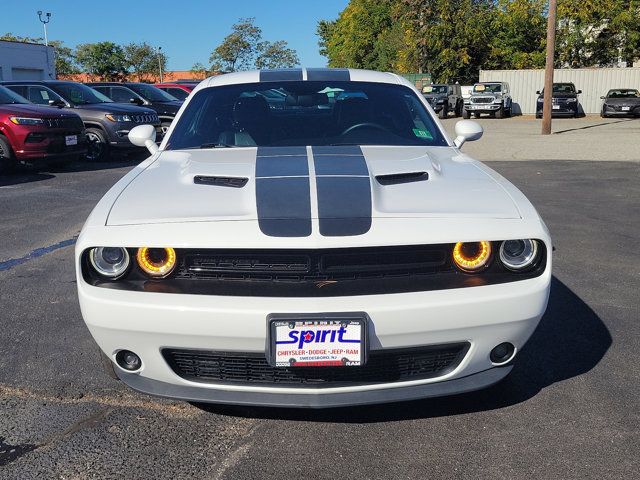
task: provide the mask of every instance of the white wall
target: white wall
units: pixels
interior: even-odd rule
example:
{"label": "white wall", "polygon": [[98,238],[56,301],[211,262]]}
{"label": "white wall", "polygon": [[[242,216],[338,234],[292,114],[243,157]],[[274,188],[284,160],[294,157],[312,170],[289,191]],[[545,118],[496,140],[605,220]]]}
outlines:
{"label": "white wall", "polygon": [[[609,89],[616,88],[635,88],[640,90],[640,68],[592,68],[588,69],[555,69],[554,74],[554,82],[572,82],[583,93],[578,97],[581,106],[586,114],[595,114],[600,112],[602,101],[600,97],[606,94]],[[544,70],[480,70],[480,82],[495,81],[504,81],[509,83],[514,103],[514,113],[534,114],[537,96],[535,92],[543,88],[544,80]]]}
{"label": "white wall", "polygon": [[55,66],[54,47],[36,44],[16,42],[0,41],[0,71],[2,76],[1,80],[44,80],[55,79]]}

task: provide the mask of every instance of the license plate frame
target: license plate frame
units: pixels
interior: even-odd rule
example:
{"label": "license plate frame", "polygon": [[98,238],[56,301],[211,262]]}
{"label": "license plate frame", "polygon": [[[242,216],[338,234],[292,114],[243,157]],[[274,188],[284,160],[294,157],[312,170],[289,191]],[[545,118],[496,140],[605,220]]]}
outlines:
{"label": "license plate frame", "polygon": [[65,138],[65,145],[68,146],[76,146],[78,143],[78,136],[76,135],[66,135]]}
{"label": "license plate frame", "polygon": [[[277,368],[290,368],[317,367],[321,368],[334,367],[340,368],[366,365],[369,350],[368,333],[368,316],[363,312],[350,312],[348,313],[288,314],[270,314],[267,318],[267,335],[266,356],[270,365]],[[317,332],[326,331],[336,331],[333,343],[330,337],[331,333],[325,334],[324,341],[314,338]],[[298,334],[293,340],[282,336],[287,330],[297,330]],[[302,348],[297,348],[300,344],[300,336],[306,332],[311,334],[311,341],[302,341]],[[279,331],[283,340],[288,341],[277,343]],[[345,328],[341,337],[339,333],[341,327]],[[355,336],[355,331],[359,332],[359,339]],[[287,353],[278,355],[281,351]],[[335,348],[330,347],[335,344]]]}
{"label": "license plate frame", "polygon": [[621,111],[630,111],[631,107],[627,106],[622,106],[621,109]]}

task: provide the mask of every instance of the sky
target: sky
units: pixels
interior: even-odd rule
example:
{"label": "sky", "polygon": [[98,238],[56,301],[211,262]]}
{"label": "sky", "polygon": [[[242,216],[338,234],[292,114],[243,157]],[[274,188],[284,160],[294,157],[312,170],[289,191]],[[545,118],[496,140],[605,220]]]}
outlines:
{"label": "sky", "polygon": [[348,4],[348,0],[167,0],[111,0],[95,2],[72,0],[0,0],[0,35],[6,33],[31,37],[43,37],[43,29],[36,12],[40,10],[52,13],[51,21],[47,26],[49,40],[62,40],[67,46],[74,47],[78,44],[102,41],[111,41],[122,44],[145,41],[153,46],[160,46],[169,57],[168,70],[189,70],[194,63],[199,62],[208,65],[209,55],[230,31],[232,25],[240,18],[255,17],[257,25],[262,28],[264,41],[286,40],[297,52],[304,67],[326,66],[326,59],[318,53],[316,26],[319,19],[335,19]]}

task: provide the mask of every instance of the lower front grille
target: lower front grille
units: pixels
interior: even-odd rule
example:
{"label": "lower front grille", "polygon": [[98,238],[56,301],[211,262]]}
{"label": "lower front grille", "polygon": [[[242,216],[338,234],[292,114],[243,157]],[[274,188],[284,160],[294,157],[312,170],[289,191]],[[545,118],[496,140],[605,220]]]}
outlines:
{"label": "lower front grille", "polygon": [[189,381],[205,383],[294,387],[321,388],[350,385],[359,385],[397,382],[432,378],[445,375],[457,367],[470,347],[468,342],[401,349],[374,350],[370,352],[366,365],[354,367],[273,367],[267,361],[264,354],[253,353],[224,352],[163,348],[162,354],[169,365],[176,374]]}

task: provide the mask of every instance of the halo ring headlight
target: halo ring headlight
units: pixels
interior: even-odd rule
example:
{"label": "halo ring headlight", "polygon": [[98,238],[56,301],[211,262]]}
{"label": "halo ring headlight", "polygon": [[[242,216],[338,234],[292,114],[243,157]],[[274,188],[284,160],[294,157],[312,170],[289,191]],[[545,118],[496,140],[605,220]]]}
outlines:
{"label": "halo ring headlight", "polygon": [[95,247],[90,250],[89,255],[89,260],[91,265],[98,274],[111,279],[117,279],[125,274],[130,264],[130,257],[126,249],[121,247]]}
{"label": "halo ring headlight", "polygon": [[502,242],[499,252],[500,260],[507,269],[514,271],[521,271],[530,267],[537,261],[539,248],[537,240],[527,239],[518,239],[516,240],[507,240]]}
{"label": "halo ring headlight", "polygon": [[488,265],[491,258],[492,249],[490,241],[479,241],[477,242],[459,242],[455,244],[452,255],[455,265],[461,270],[465,272],[476,272],[482,269]]}
{"label": "halo ring headlight", "polygon": [[144,273],[153,278],[162,278],[167,276],[174,270],[176,263],[176,254],[174,249],[169,247],[161,248],[140,247],[137,251],[136,258],[138,265]]}

